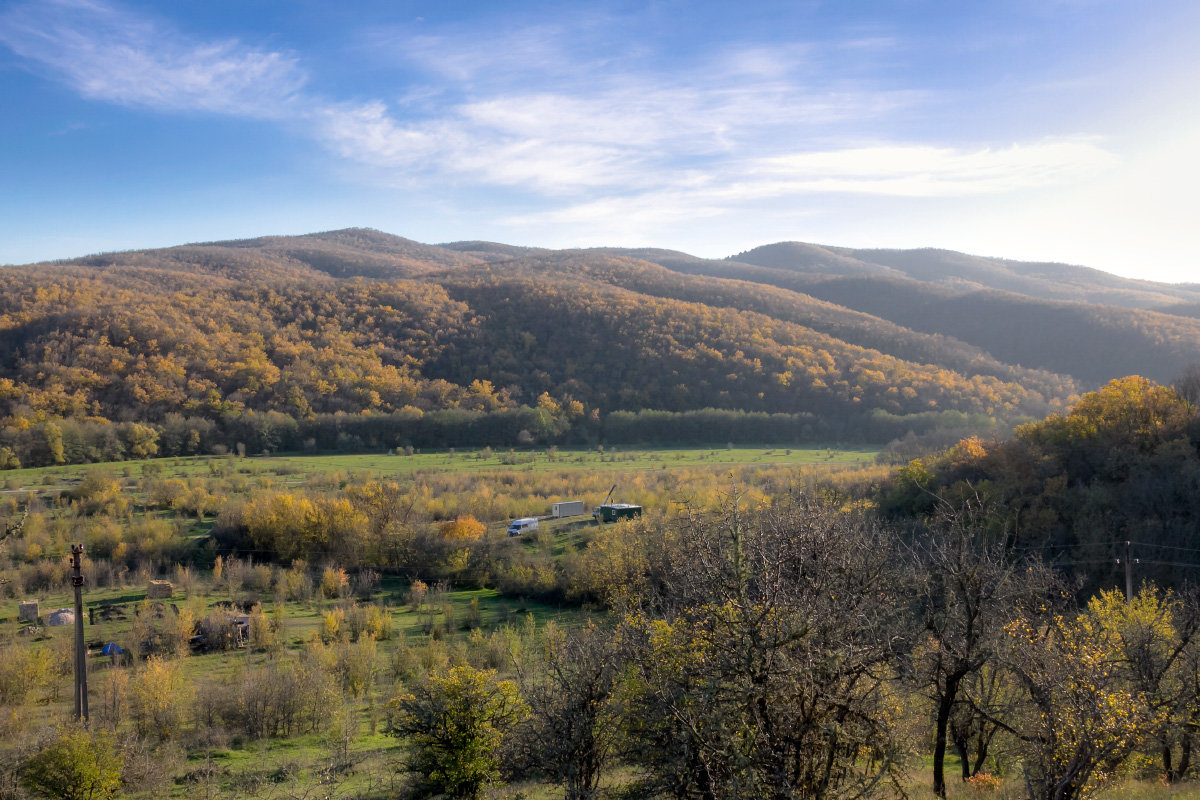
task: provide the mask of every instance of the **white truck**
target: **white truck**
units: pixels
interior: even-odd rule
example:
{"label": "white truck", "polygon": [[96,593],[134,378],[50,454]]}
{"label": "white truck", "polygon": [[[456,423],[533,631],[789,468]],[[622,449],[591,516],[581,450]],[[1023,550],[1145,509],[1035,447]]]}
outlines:
{"label": "white truck", "polygon": [[565,501],[552,504],[552,516],[558,518],[582,515],[585,513],[584,501]]}
{"label": "white truck", "polygon": [[519,536],[529,531],[534,531],[538,529],[538,518],[534,517],[514,519],[510,524],[507,530],[508,536]]}

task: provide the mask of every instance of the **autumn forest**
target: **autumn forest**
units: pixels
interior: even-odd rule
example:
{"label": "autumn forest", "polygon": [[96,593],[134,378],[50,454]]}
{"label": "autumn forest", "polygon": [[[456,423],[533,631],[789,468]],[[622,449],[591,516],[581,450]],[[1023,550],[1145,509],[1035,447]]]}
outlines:
{"label": "autumn forest", "polygon": [[[25,466],[236,450],[257,453],[283,450],[627,442],[657,425],[637,425],[637,414],[724,413],[715,434],[698,434],[677,422],[675,441],[886,441],[938,430],[987,433],[1061,409],[1077,392],[1128,373],[1096,366],[1111,339],[1156,380],[1168,381],[1183,369],[1200,329],[1194,317],[1162,313],[1169,294],[1105,287],[1107,305],[1076,303],[993,288],[1005,282],[974,273],[949,284],[869,274],[809,259],[782,269],[778,252],[715,263],[662,251],[547,251],[474,243],[434,247],[364,229],[300,237],[263,239],[94,256],[68,262],[5,268],[0,303],[0,462]],[[1026,343],[1045,314],[1075,318],[1071,341]],[[860,298],[835,288],[858,280]]]}
{"label": "autumn forest", "polygon": [[[717,261],[656,249],[541,250],[478,241],[429,246],[369,229],[191,245],[0,269],[0,798],[406,798],[535,799],[915,798],[1036,800],[1195,797],[1200,743],[1200,366],[1200,287],[1127,280],[1082,268],[925,251],[860,250],[781,242]],[[73,601],[68,555],[82,542],[84,672],[91,681],[86,725],[69,721],[75,640],[49,619]],[[589,514],[602,497],[638,506],[638,515],[607,525]],[[550,509],[572,501],[586,510],[561,517]],[[512,532],[508,521],[533,516],[540,524]]]}

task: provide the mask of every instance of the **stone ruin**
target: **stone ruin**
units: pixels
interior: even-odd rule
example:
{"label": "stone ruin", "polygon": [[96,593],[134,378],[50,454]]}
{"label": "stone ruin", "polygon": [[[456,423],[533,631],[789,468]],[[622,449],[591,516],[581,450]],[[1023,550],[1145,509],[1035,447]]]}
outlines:
{"label": "stone ruin", "polygon": [[19,602],[18,609],[18,620],[36,624],[40,616],[39,605],[39,600],[33,600]]}

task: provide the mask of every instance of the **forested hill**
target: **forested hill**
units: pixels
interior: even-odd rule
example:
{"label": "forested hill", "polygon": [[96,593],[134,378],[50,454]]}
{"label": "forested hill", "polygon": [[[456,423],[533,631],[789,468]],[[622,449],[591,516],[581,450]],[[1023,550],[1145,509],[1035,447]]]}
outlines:
{"label": "forested hill", "polygon": [[843,276],[859,275],[898,278],[949,286],[964,290],[995,290],[1015,293],[1043,300],[1057,300],[1136,308],[1151,308],[1182,299],[1200,300],[1200,287],[1184,285],[1166,285],[1149,281],[1129,279],[1089,268],[1058,263],[1028,262],[974,256],[952,251],[933,249],[902,250],[829,247],[793,242],[786,242],[761,247],[733,256],[729,260],[760,266],[812,274]]}
{"label": "forested hill", "polygon": [[940,250],[855,250],[790,243],[766,246],[723,260],[706,260],[676,252],[656,250],[616,250],[612,252],[643,258],[680,272],[746,281],[784,288],[871,315],[919,332],[950,337],[983,350],[1002,362],[1073,376],[1089,389],[1134,372],[1168,383],[1196,357],[1200,328],[1195,310],[1200,303],[1200,288],[1194,284],[1166,284],[1126,279],[1082,267],[988,259]]}
{"label": "forested hill", "polygon": [[[866,272],[847,278],[731,261],[708,261],[669,251],[548,250],[478,242],[431,246],[372,230],[354,229],[294,237],[275,237],[96,255],[73,260],[0,269],[0,465],[209,450],[241,444],[250,449],[604,441],[640,435],[787,440],[834,438],[880,441],[945,425],[985,427],[993,421],[1038,417],[1062,407],[1082,386],[1069,372],[1031,369],[995,353],[1003,343],[945,335],[917,321],[898,322],[888,308],[868,310],[829,300],[807,285],[859,279],[919,282]],[[1200,319],[1107,307],[1091,329],[1085,306],[1076,304],[1083,345],[1117,329],[1133,355],[1179,372],[1200,343]],[[1107,328],[1106,313],[1138,314],[1139,328]],[[851,262],[854,256],[826,248],[828,270]],[[1160,306],[1189,301],[1164,289],[1153,299]],[[691,416],[672,428],[670,414]]]}
{"label": "forested hill", "polygon": [[921,516],[935,512],[939,502],[983,505],[990,523],[1021,551],[1034,552],[1087,580],[1086,590],[1119,583],[1128,546],[1137,560],[1138,580],[1149,578],[1169,587],[1195,581],[1200,555],[1196,542],[1196,521],[1200,513],[1200,382],[1195,373],[1178,393],[1137,376],[1116,380],[1082,397],[1069,411],[1019,428],[1011,439],[1002,442],[968,439],[936,457],[913,461],[899,473],[883,503],[884,510],[897,515]]}

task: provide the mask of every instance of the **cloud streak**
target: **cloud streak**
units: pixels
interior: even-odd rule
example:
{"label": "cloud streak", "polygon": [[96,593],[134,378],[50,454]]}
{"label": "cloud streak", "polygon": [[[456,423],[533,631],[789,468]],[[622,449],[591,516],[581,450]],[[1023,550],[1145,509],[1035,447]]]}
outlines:
{"label": "cloud streak", "polygon": [[200,111],[256,118],[279,118],[286,116],[288,105],[307,81],[294,56],[247,47],[236,40],[193,42],[165,26],[92,0],[47,0],[17,5],[0,14],[0,42],[78,91],[82,96],[121,105],[167,111]]}
{"label": "cloud streak", "polygon": [[591,199],[546,211],[510,216],[503,222],[517,228],[574,228],[601,242],[606,231],[620,231],[631,239],[651,241],[656,230],[691,220],[719,217],[733,211],[754,213],[767,204],[776,212],[787,208],[792,215],[805,213],[805,200],[841,195],[872,196],[890,198],[951,199],[1003,194],[1070,183],[1111,171],[1120,162],[1091,139],[1062,139],[1008,147],[969,150],[912,145],[889,145],[801,152],[729,164],[708,172],[676,175],[676,180],[644,191]]}
{"label": "cloud streak", "polygon": [[[506,220],[513,225],[613,223],[632,209],[645,221],[717,214],[765,200],[836,194],[929,198],[1000,194],[1076,181],[1111,167],[1115,160],[1095,139],[1062,138],[991,147],[879,141],[855,147],[830,147],[829,142],[853,139],[930,100],[922,91],[886,89],[823,77],[818,45],[745,46],[714,53],[702,65],[655,70],[637,49],[602,57],[595,52],[573,53],[568,40],[577,33],[569,24],[530,26],[484,44],[471,36],[380,34],[371,42],[376,52],[396,53],[426,78],[398,87],[397,97],[420,98],[410,104],[329,99],[307,91],[307,74],[296,54],[250,46],[235,39],[203,41],[100,0],[45,0],[15,5],[0,14],[0,42],[41,70],[94,100],[164,112],[203,112],[276,121],[311,136],[338,158],[365,166],[375,183],[501,187],[525,191],[557,205],[551,209]],[[889,38],[844,41],[843,47],[883,51],[895,45]],[[549,77],[539,82],[530,77],[539,70]]]}

